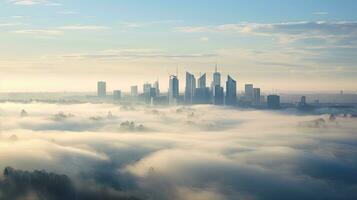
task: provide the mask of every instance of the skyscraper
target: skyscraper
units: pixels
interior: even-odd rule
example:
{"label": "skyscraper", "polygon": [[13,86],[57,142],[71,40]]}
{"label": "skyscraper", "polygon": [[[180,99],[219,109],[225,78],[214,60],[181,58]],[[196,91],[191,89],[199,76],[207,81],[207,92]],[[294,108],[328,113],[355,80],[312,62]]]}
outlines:
{"label": "skyscraper", "polygon": [[217,70],[217,65],[215,68],[215,72],[213,74],[213,79],[211,87],[212,95],[212,103],[216,105],[220,105],[224,104],[224,90],[222,86],[221,88],[221,75]]}
{"label": "skyscraper", "polygon": [[152,88],[150,83],[145,83],[143,86],[143,96],[146,103],[150,103],[151,101],[151,88]]}
{"label": "skyscraper", "polygon": [[155,96],[159,97],[160,95],[159,83],[158,79],[154,84],[155,92]]}
{"label": "skyscraper", "polygon": [[215,105],[220,105],[224,104],[224,91],[223,87],[219,86],[220,85],[215,85],[214,87],[213,85],[212,92],[212,103]]}
{"label": "skyscraper", "polygon": [[210,92],[208,87],[206,87],[206,73],[203,74],[203,75],[199,77],[198,82],[198,88],[195,89],[194,98],[194,102],[198,104],[207,104],[211,103],[211,98]]}
{"label": "skyscraper", "polygon": [[248,101],[253,102],[254,98],[254,93],[253,84],[245,84],[245,96],[247,100]]}
{"label": "skyscraper", "polygon": [[198,82],[198,88],[206,88],[206,73],[203,74],[203,75],[199,77]]}
{"label": "skyscraper", "polygon": [[279,109],[280,107],[280,96],[276,95],[269,95],[267,98],[267,102],[268,108],[273,109]]}
{"label": "skyscraper", "polygon": [[213,74],[213,78],[212,87],[217,86],[217,85],[220,86],[221,84],[221,75],[217,70],[217,65],[215,68],[215,72]]}
{"label": "skyscraper", "polygon": [[169,90],[168,94],[169,104],[172,105],[176,105],[178,103],[179,93],[179,81],[176,75],[171,75],[169,81]]}
{"label": "skyscraper", "polygon": [[97,84],[97,93],[98,97],[105,97],[106,95],[106,82],[102,81],[99,81]]}
{"label": "skyscraper", "polygon": [[133,97],[137,97],[138,95],[138,86],[134,85],[136,86],[131,86],[131,96]]}
{"label": "skyscraper", "polygon": [[196,87],[196,80],[193,74],[186,72],[186,79],[185,94],[184,98],[186,103],[191,104],[193,103],[194,94]]}
{"label": "skyscraper", "polygon": [[236,87],[237,89],[236,81],[233,79],[228,75],[226,83],[226,95],[225,104],[228,105],[235,105],[237,101],[237,96]]}
{"label": "skyscraper", "polygon": [[145,83],[143,86],[143,92],[144,96],[145,94],[149,94],[150,93],[151,85],[150,83]]}
{"label": "skyscraper", "polygon": [[260,105],[261,101],[261,93],[260,88],[254,88],[253,91],[253,98],[254,96],[253,100],[253,104],[258,105]]}
{"label": "skyscraper", "polygon": [[121,90],[114,90],[113,93],[113,100],[120,100],[121,98]]}

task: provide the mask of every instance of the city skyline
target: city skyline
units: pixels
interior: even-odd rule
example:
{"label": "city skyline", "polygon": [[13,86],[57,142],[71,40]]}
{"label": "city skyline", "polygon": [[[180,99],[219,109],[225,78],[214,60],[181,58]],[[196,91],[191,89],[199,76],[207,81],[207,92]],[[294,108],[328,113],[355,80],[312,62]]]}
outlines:
{"label": "city skyline", "polygon": [[97,0],[0,0],[0,200],[277,200],[357,200],[357,0]]}
{"label": "city skyline", "polygon": [[[190,3],[187,9],[188,1],[168,2],[157,0],[148,2],[136,1],[121,1],[91,2],[80,0],[75,2],[67,0],[5,0],[0,2],[0,40],[2,40],[0,62],[1,77],[0,88],[2,92],[28,92],[91,91],[93,82],[104,80],[122,88],[126,91],[130,91],[130,86],[136,83],[142,85],[147,81],[166,80],[168,75],[174,73],[179,65],[179,77],[184,77],[184,71],[190,71],[196,75],[200,72],[210,72],[217,63],[221,72],[225,76],[229,73],[234,77],[238,76],[241,83],[253,82],[261,86],[263,90],[294,91],[356,91],[356,52],[357,14],[354,12],[357,8],[355,1],[348,0],[340,1],[282,1],[275,0],[253,3],[229,0],[222,2],[201,0]],[[167,81],[161,81],[164,88],[168,87]]]}

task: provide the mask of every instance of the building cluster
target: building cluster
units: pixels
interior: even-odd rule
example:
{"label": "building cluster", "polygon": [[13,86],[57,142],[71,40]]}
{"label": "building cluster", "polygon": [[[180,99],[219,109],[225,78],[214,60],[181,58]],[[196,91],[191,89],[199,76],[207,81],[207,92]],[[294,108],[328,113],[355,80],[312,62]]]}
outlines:
{"label": "building cluster", "polygon": [[[171,75],[169,78],[169,84],[168,93],[160,94],[159,81],[157,81],[153,84],[147,83],[144,84],[142,93],[138,93],[138,85],[132,86],[130,94],[131,99],[141,100],[148,104],[166,104],[173,105],[184,104],[188,105],[195,104],[203,104],[226,105],[232,106],[239,105],[259,107],[266,107],[274,109],[280,108],[280,96],[274,94],[272,95],[268,95],[266,99],[261,93],[260,88],[254,88],[253,84],[245,84],[243,95],[237,95],[237,82],[229,74],[224,86],[221,82],[221,73],[217,72],[217,66],[213,75],[211,84],[208,87],[206,73],[200,75],[196,81],[196,79],[194,74],[186,72],[186,81],[183,95],[180,92],[178,75]],[[98,97],[106,97],[106,83],[102,81],[98,81],[97,90]],[[113,100],[119,100],[122,98],[122,94],[120,90],[113,90]]]}

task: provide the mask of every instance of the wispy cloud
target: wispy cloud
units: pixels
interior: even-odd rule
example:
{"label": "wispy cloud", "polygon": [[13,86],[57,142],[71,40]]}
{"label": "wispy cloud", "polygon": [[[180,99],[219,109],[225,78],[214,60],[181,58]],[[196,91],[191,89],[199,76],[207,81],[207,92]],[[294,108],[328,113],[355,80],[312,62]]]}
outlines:
{"label": "wispy cloud", "polygon": [[202,54],[198,53],[194,54],[182,54],[165,52],[165,51],[158,49],[118,49],[114,50],[108,50],[92,53],[88,53],[72,54],[64,55],[60,56],[63,58],[82,59],[97,59],[102,60],[125,59],[133,59],[154,58],[168,58],[172,59],[185,58],[194,58],[213,57],[218,55],[216,54]]}
{"label": "wispy cloud", "polygon": [[213,26],[196,26],[176,27],[174,30],[178,32],[191,33],[228,33],[226,32],[241,34],[246,34],[262,36],[274,36],[278,37],[281,42],[290,42],[299,40],[304,39],[320,39],[334,41],[338,41],[342,39],[357,40],[357,22],[351,21],[310,21],[302,21],[298,22],[270,23],[262,24],[264,23],[250,23],[228,24],[224,24]]}
{"label": "wispy cloud", "polygon": [[75,11],[61,11],[59,12],[58,13],[58,14],[65,15],[75,15],[79,13]]}
{"label": "wispy cloud", "polygon": [[13,31],[11,32],[17,34],[32,35],[37,37],[41,37],[50,38],[57,37],[63,35],[63,32],[59,30],[53,29],[29,29],[25,30],[19,30]]}
{"label": "wispy cloud", "polygon": [[21,25],[18,23],[0,23],[0,27],[7,27]]}
{"label": "wispy cloud", "polygon": [[105,26],[88,25],[72,25],[68,26],[63,26],[59,27],[59,29],[66,30],[101,30],[110,29],[109,27]]}
{"label": "wispy cloud", "polygon": [[61,4],[59,3],[46,0],[10,0],[10,2],[16,5],[30,6],[35,5],[42,4],[40,5],[53,6],[60,6]]}
{"label": "wispy cloud", "polygon": [[151,26],[155,25],[166,24],[175,24],[183,22],[183,20],[157,20],[159,21],[154,21],[138,22],[121,22],[120,24],[130,28],[139,28]]}
{"label": "wispy cloud", "polygon": [[318,11],[320,12],[315,12],[312,14],[317,15],[328,15],[330,13],[326,12]]}

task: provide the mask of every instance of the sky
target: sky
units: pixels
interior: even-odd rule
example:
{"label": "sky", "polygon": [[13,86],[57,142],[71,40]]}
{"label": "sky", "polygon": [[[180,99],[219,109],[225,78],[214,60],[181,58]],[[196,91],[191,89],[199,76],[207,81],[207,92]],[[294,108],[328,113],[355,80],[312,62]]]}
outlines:
{"label": "sky", "polygon": [[98,80],[107,80],[108,90],[121,89],[127,92],[131,85],[141,85],[146,82],[160,81],[161,91],[166,91],[168,83],[168,75],[176,73],[177,68],[183,92],[185,71],[190,71],[197,76],[201,73],[207,72],[210,81],[216,63],[224,81],[229,73],[238,83],[238,90],[242,91],[245,83],[252,83],[266,92],[275,91],[322,91],[357,90],[357,13],[357,2],[352,0],[263,0],[259,1],[237,0],[224,0],[220,1],[204,0],[189,1],[157,0],[146,1],[132,0],[107,0],[103,1],[87,0],[0,0],[0,88],[1,92],[94,91]]}

